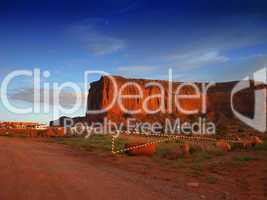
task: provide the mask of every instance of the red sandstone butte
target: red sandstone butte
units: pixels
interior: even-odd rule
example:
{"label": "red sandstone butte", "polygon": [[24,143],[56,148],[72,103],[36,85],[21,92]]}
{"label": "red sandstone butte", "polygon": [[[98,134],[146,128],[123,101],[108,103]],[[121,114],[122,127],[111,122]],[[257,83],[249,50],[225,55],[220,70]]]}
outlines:
{"label": "red sandstone butte", "polygon": [[[88,113],[86,117],[88,121],[102,121],[104,116],[115,122],[121,122],[130,117],[134,117],[138,120],[143,121],[159,121],[165,119],[166,117],[171,118],[176,118],[178,115],[182,117],[181,112],[180,115],[175,105],[174,98],[174,94],[176,87],[177,89],[178,84],[173,84],[171,92],[168,91],[169,83],[166,81],[151,80],[139,79],[128,79],[118,76],[114,76],[114,78],[118,87],[118,91],[124,84],[131,82],[135,83],[139,85],[144,95],[143,98],[135,99],[131,98],[123,98],[122,103],[125,108],[129,110],[139,110],[140,108],[140,113],[133,115],[127,113],[123,111],[117,102],[106,112],[102,114],[97,115]],[[112,102],[113,98],[117,98],[114,95],[114,86],[109,78],[104,75],[100,80],[95,82],[91,83],[88,97],[88,101],[87,110],[90,111],[108,107]],[[153,95],[160,94],[160,90],[157,86],[150,87],[146,87],[146,84],[153,81],[162,85],[164,89],[163,100],[164,98],[164,107],[163,107],[166,111],[155,113],[157,114],[148,114],[144,111],[143,106],[144,100]],[[193,100],[180,100],[181,107],[187,110],[192,110],[201,106],[201,102],[198,98]],[[161,98],[155,98],[150,99],[147,103],[147,107],[151,110],[155,110],[160,107],[161,102]],[[137,87],[133,85],[129,85],[123,90],[122,95],[138,95],[139,93]],[[184,93],[191,94],[195,91],[191,88],[184,88]],[[173,102],[171,106],[169,103],[169,98],[171,98]],[[166,113],[169,111],[170,109],[170,113]]]}
{"label": "red sandstone butte", "polygon": [[[105,112],[100,114],[91,113],[89,112],[102,109],[108,107],[112,102],[113,98],[117,98],[114,93],[115,89],[113,84],[110,78],[106,76],[102,76],[99,80],[91,83],[90,86],[87,103],[87,112],[84,117],[73,118],[75,121],[98,122],[102,122],[106,116],[106,118],[116,123],[125,122],[127,118],[134,117],[137,121],[146,122],[153,122],[155,121],[164,123],[166,118],[173,120],[179,118],[182,120],[192,120],[197,116],[205,116],[210,120],[217,121],[222,117],[230,120],[235,119],[230,106],[230,100],[232,88],[238,83],[237,81],[217,83],[207,89],[206,96],[202,84],[206,87],[208,83],[195,83],[201,93],[201,98],[193,99],[179,99],[180,106],[186,110],[191,110],[198,109],[200,112],[195,115],[190,115],[184,114],[178,110],[175,101],[175,95],[176,89],[183,83],[179,82],[170,82],[162,80],[156,80],[138,79],[126,78],[119,76],[112,76],[114,79],[119,90],[123,85],[130,82],[138,84],[144,95],[142,98],[123,98],[122,103],[124,107],[130,110],[136,110],[140,109],[140,113],[132,115],[123,111],[118,105],[118,101],[109,109]],[[250,81],[250,88],[238,92],[234,97],[234,106],[237,111],[249,117],[253,117],[254,113],[254,95],[255,89],[263,88],[267,89],[265,85],[255,86],[253,81]],[[125,87],[122,93],[124,95],[139,95],[137,87],[131,84],[130,86]],[[146,102],[149,109],[154,110],[158,109],[162,104],[165,112],[160,111],[153,114],[149,114],[144,111],[143,107],[144,101],[149,97],[151,98]],[[195,94],[195,90],[190,86],[184,86],[181,90],[180,94],[191,95]],[[156,86],[146,86],[150,81],[162,85],[164,89],[162,98],[155,96],[160,94],[160,89]],[[206,106],[205,112],[201,114],[201,110],[204,109],[203,105]],[[170,99],[172,100],[172,104],[170,104]]]}
{"label": "red sandstone butte", "polygon": [[[115,122],[120,122],[132,116],[141,121],[154,121],[164,119],[167,117],[174,120],[176,117],[183,118],[190,118],[190,115],[180,113],[175,104],[175,92],[177,88],[181,83],[179,82],[172,82],[172,89],[169,93],[169,82],[160,80],[130,79],[118,76],[113,76],[119,89],[120,89],[122,85],[130,82],[137,83],[141,88],[144,94],[143,98],[136,99],[130,98],[132,99],[123,98],[122,100],[124,107],[130,110],[135,110],[140,109],[141,111],[139,114],[131,115],[122,111],[117,102],[105,113],[97,115],[88,113],[86,117],[88,121],[102,121],[104,116]],[[207,109],[205,113],[208,117],[215,118],[217,114],[222,113],[227,117],[232,118],[233,116],[230,105],[230,96],[232,88],[238,83],[234,81],[233,82],[217,83],[213,86],[209,87],[205,98],[201,92],[201,98],[193,99],[180,99],[179,101],[182,108],[191,111],[195,109],[201,110],[203,108],[202,103],[206,103]],[[108,107],[114,98],[114,87],[111,80],[104,75],[99,81],[93,82],[90,85],[87,108],[88,111],[96,110]],[[166,112],[159,112],[155,114],[147,114],[142,108],[144,101],[147,97],[160,94],[160,90],[157,86],[147,87],[145,85],[150,82],[155,82],[161,84],[164,89],[164,100],[163,104],[165,107]],[[254,87],[252,87],[234,95],[234,101],[235,109],[240,112],[249,116],[253,116],[254,108]],[[162,98],[153,97],[147,103],[149,109],[156,110],[161,104]],[[131,95],[138,94],[137,87],[130,85],[123,90],[123,95]],[[195,90],[190,86],[183,86],[180,94],[187,94],[185,95],[195,94]],[[201,83],[196,83],[202,93]],[[169,99],[172,99],[172,105],[169,105]],[[167,112],[171,109],[171,113]]]}

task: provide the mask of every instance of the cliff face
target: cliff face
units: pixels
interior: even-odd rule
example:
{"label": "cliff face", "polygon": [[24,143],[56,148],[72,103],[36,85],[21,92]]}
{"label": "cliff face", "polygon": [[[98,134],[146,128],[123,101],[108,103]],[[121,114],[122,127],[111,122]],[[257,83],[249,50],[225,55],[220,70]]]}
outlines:
{"label": "cliff face", "polygon": [[[136,95],[140,94],[137,87],[132,84],[138,84],[144,96],[140,98],[123,98],[121,102],[124,107],[129,110],[140,110],[139,114],[128,114],[119,106],[118,101],[109,109],[105,113],[99,114],[86,113],[86,120],[90,122],[95,121],[102,121],[106,117],[114,122],[124,122],[128,117],[133,117],[140,121],[156,121],[160,122],[165,120],[165,118],[174,119],[178,117],[182,120],[192,119],[192,115],[183,114],[177,107],[175,100],[175,93],[177,89],[182,83],[177,82],[173,82],[171,86],[168,81],[137,79],[128,79],[118,76],[113,76],[119,91],[126,83],[132,82],[122,90],[122,95]],[[222,116],[229,119],[234,118],[230,104],[230,97],[232,88],[238,83],[236,82],[228,82],[224,83],[218,83],[208,89],[205,95],[205,89],[200,83],[196,83],[201,93],[200,98],[190,99],[187,98],[178,100],[181,108],[188,111],[192,111],[196,109],[200,111],[205,105],[207,110],[203,113],[200,112],[194,116],[202,115],[206,116],[211,120],[217,120]],[[108,107],[112,102],[113,98],[118,98],[115,95],[115,89],[111,80],[107,77],[104,76],[98,81],[91,83],[88,98],[87,110],[90,111]],[[234,96],[234,106],[237,111],[252,117],[254,113],[254,92],[255,88],[252,83],[251,88],[241,91]],[[179,94],[194,95],[196,90],[190,86],[183,86]],[[154,114],[148,114],[143,108],[144,102],[150,110],[158,110],[161,106],[161,111]],[[163,86],[163,91],[161,91],[155,84],[159,84]],[[147,86],[146,84],[151,82],[155,83],[151,86]]]}
{"label": "cliff face", "polygon": [[[207,83],[203,84],[199,83],[195,84],[200,91],[200,95],[194,99],[190,99],[186,98],[178,100],[180,107],[185,110],[190,111],[197,109],[199,112],[193,115],[184,114],[177,107],[175,100],[176,95],[175,94],[178,87],[182,88],[179,93],[179,95],[194,95],[196,90],[190,86],[185,86],[181,87],[181,83],[177,82],[169,83],[168,81],[137,79],[128,79],[118,76],[113,76],[117,86],[117,90],[122,90],[121,94],[115,94],[115,89],[111,80],[108,77],[104,76],[99,80],[91,83],[88,96],[87,107],[87,111],[95,111],[110,107],[106,112],[98,114],[87,112],[84,117],[71,118],[76,122],[103,122],[105,117],[110,120],[116,123],[126,122],[127,118],[134,118],[138,121],[143,122],[157,122],[164,123],[166,118],[170,120],[174,120],[178,118],[182,121],[187,121],[194,120],[199,116],[204,116],[210,120],[218,124],[225,124],[225,122],[239,122],[239,120],[235,118],[231,108],[231,92],[233,88],[238,82],[233,82],[217,83],[214,85],[207,88]],[[250,87],[239,92],[234,95],[234,106],[235,110],[249,117],[253,117],[254,113],[254,94],[257,89],[266,89],[266,85],[262,85],[254,86],[254,82],[250,81]],[[139,110],[140,112],[136,114],[130,114],[124,111],[118,103],[118,96],[123,95],[138,95],[143,92],[143,97],[133,98],[122,98],[121,103],[124,108],[131,111],[135,110]],[[145,103],[148,109],[154,111],[158,109],[160,110],[154,114],[150,114],[145,111],[143,107]],[[50,123],[52,125],[62,125],[63,118]],[[162,85],[162,90],[159,89],[158,85]],[[146,84],[153,82],[153,85],[148,85]],[[115,103],[111,104],[114,99]],[[124,84],[130,84],[127,86]]]}
{"label": "cliff face", "polygon": [[[141,110],[136,114],[130,114],[126,112],[119,105],[117,98],[116,101],[113,105],[112,102],[118,96],[118,92],[116,97],[114,85],[111,80],[107,77],[103,77],[98,81],[92,83],[89,90],[87,110],[90,111],[108,107],[112,104],[113,106],[104,113],[102,114],[87,114],[86,117],[88,121],[101,121],[105,117],[115,122],[120,122],[125,120],[129,117],[134,117],[138,120],[143,121],[154,121],[155,119],[160,120],[161,118],[170,117],[174,118],[175,116],[179,114],[175,105],[174,106],[174,92],[178,85],[177,83],[173,84],[173,89],[169,91],[169,84],[167,81],[163,81],[153,80],[154,83],[159,84],[163,86],[164,91],[162,92],[157,86],[146,86],[146,84],[151,82],[151,80],[139,79],[128,79],[121,77],[116,76],[114,79],[116,83],[118,91],[121,89],[123,85],[131,83],[131,84],[127,86],[121,91],[121,95],[140,95],[140,92],[144,95],[140,98],[122,98],[121,101],[124,108],[131,111]],[[193,100],[181,100],[181,107],[185,109],[190,110],[201,107],[201,102],[199,99]],[[144,101],[147,106],[149,110],[156,110],[161,107],[163,109],[155,114],[148,114],[143,108]],[[185,92],[194,94],[192,88],[187,88]],[[138,90],[137,86],[132,84],[138,84],[140,87],[140,91]],[[173,102],[170,106],[170,98]],[[161,93],[161,91],[164,95],[159,96]],[[166,112],[170,112],[167,115]]]}

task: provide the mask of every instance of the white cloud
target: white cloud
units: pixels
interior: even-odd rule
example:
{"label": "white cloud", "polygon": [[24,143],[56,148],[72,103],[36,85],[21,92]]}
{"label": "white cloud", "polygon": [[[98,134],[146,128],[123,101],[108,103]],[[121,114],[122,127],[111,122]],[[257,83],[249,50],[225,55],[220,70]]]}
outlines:
{"label": "white cloud", "polygon": [[175,54],[167,56],[166,55],[166,60],[167,60],[174,64],[171,64],[179,68],[193,68],[200,67],[205,65],[218,64],[226,62],[230,59],[229,58],[223,55],[221,55],[219,51],[215,50],[211,50],[209,51],[191,52],[192,53],[182,54]]}
{"label": "white cloud", "polygon": [[92,36],[88,36],[87,42],[86,45],[89,52],[95,55],[105,55],[113,53],[118,51],[124,48],[125,47],[125,43],[123,40],[115,38],[105,36],[101,35],[96,35]]}
{"label": "white cloud", "polygon": [[88,23],[84,23],[86,24],[72,25],[69,30],[72,36],[74,35],[78,38],[79,38],[82,45],[86,50],[90,53],[94,55],[108,55],[123,49],[126,47],[126,43],[123,39],[119,38],[99,32],[95,27],[93,23],[92,24]]}
{"label": "white cloud", "polygon": [[121,66],[116,68],[117,73],[123,76],[139,78],[155,78],[157,73],[161,70],[159,67],[155,66],[146,66],[139,65],[135,66]]}
{"label": "white cloud", "polygon": [[144,72],[142,73],[148,72],[152,72],[158,69],[156,68],[158,67],[148,66],[121,66],[123,67],[119,67],[116,69],[120,72],[127,72],[131,71],[136,72]]}
{"label": "white cloud", "polygon": [[252,79],[254,78],[253,73],[267,66],[267,55],[255,56],[249,56],[245,58],[232,60],[228,63],[224,63],[219,66],[218,70],[214,76],[220,81],[243,80],[242,79],[248,76]]}
{"label": "white cloud", "polygon": [[266,57],[266,55],[264,54],[258,53],[260,54],[255,54],[244,56],[238,57],[235,59],[240,60],[246,60],[256,58]]}
{"label": "white cloud", "polygon": [[[34,92],[33,88],[29,87],[30,88],[18,88],[8,92],[8,98],[12,101],[21,101],[29,103],[34,103]],[[81,98],[81,99],[84,104],[83,100],[85,99],[85,95],[87,95],[83,93],[81,94],[75,94],[74,92],[70,91],[66,91],[62,90],[60,93],[59,100],[61,106],[66,107],[66,108],[71,107],[75,104],[76,98]],[[40,91],[40,103],[43,104],[55,105],[55,99],[56,97],[54,96],[55,92],[53,89],[48,90],[43,88],[41,88]],[[49,92],[49,98],[48,103],[46,100],[45,102],[44,94],[48,94]]]}

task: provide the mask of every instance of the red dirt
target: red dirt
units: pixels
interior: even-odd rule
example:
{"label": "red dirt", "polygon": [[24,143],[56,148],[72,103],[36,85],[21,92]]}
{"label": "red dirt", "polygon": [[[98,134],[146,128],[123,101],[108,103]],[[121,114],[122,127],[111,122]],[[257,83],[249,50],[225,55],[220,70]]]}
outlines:
{"label": "red dirt", "polygon": [[64,128],[60,127],[50,127],[46,129],[22,128],[0,128],[0,137],[1,135],[3,136],[10,135],[23,136],[38,137],[36,136],[51,137],[60,137],[64,136]]}
{"label": "red dirt", "polygon": [[65,199],[149,199],[167,199],[174,198],[178,194],[185,197],[190,196],[193,198],[193,195],[189,194],[188,195],[176,188],[171,188],[163,181],[159,180],[147,179],[138,175],[133,175],[132,173],[117,169],[117,168],[104,162],[99,162],[101,159],[87,153],[73,150],[62,145],[50,143],[38,142],[28,138],[18,138],[0,137],[0,200],[13,200],[35,199],[42,200],[47,199],[51,200],[54,199],[58,200]]}
{"label": "red dirt", "polygon": [[[190,169],[177,166],[175,168],[168,166],[163,166],[159,164],[147,157],[140,157],[114,156],[104,153],[102,154],[77,150],[71,148],[63,145],[52,143],[47,143],[42,139],[18,138],[0,137],[0,199],[5,200],[16,199],[20,200],[29,199],[36,199],[40,200],[47,199],[51,200],[72,199],[166,199],[186,199],[190,200],[201,199],[237,199],[260,200],[266,199],[267,195],[267,160],[266,155],[262,152],[231,152],[223,156],[216,157],[215,160],[204,162],[203,168],[201,174],[193,175],[189,173]],[[233,156],[249,155],[258,159],[247,162],[239,166],[232,166],[232,160]],[[208,183],[207,178],[211,175],[217,179],[216,183],[211,179]],[[190,184],[199,185],[196,187],[189,187]]]}

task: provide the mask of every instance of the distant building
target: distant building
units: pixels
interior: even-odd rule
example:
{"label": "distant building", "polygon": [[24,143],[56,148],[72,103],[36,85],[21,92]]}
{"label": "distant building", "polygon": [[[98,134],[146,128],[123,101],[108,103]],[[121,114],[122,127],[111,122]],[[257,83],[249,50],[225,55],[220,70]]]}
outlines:
{"label": "distant building", "polygon": [[44,129],[45,126],[46,128],[46,125],[37,123],[35,122],[10,122],[6,121],[4,122],[0,122],[0,128],[25,128],[40,129]]}

